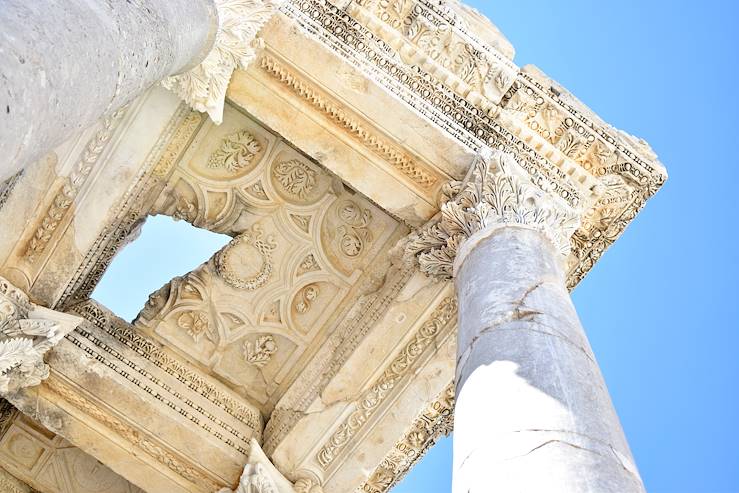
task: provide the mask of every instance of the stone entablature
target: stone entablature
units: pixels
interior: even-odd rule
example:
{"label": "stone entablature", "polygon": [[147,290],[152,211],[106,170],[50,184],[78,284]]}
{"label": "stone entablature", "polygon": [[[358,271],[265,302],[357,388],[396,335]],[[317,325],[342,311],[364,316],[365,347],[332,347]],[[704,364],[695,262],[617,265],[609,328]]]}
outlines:
{"label": "stone entablature", "polygon": [[[106,118],[0,185],[0,272],[36,304],[69,312],[86,320],[46,356],[51,377],[40,385],[9,396],[20,409],[141,487],[163,491],[274,488],[251,458],[256,445],[298,493],[341,491],[380,493],[390,488],[452,424],[458,305],[449,279],[470,250],[497,228],[532,234],[543,252],[552,243],[566,264],[568,288],[575,286],[665,180],[664,170],[646,144],[610,127],[534,67],[516,67],[511,46],[494,27],[461,4],[427,0],[389,0],[254,2],[217,0],[221,28],[210,56],[199,67],[166,83],[198,109],[208,111],[218,125],[159,87]],[[151,214],[165,214],[234,239],[197,269],[168,283],[152,296],[133,325],[88,299],[115,253],[135,237],[142,222]],[[402,244],[427,273],[446,280],[437,283],[398,259],[397,243],[415,230]],[[557,298],[566,299],[564,287],[558,285]]]}
{"label": "stone entablature", "polygon": [[0,399],[0,456],[3,466],[0,470],[0,491],[7,493],[36,493],[42,491],[85,493],[145,493],[141,489],[133,485],[94,458],[71,444],[62,437],[50,432],[41,424],[20,413],[5,400]]}
{"label": "stone entablature", "polygon": [[[336,55],[338,62],[357,69],[370,85],[375,84],[394,94],[430,122],[465,147],[476,152],[484,145],[515,154],[536,185],[547,191],[551,191],[581,210],[581,225],[573,239],[569,286],[573,288],[667,178],[664,169],[646,143],[614,129],[601,121],[581,103],[533,67],[515,70],[499,99],[479,98],[464,84],[457,83],[459,76],[443,67],[443,63],[426,56],[424,64],[418,65],[419,48],[413,58],[404,46],[416,44],[415,32],[395,29],[393,25],[411,26],[425,16],[439,17],[431,2],[372,2],[374,10],[371,16],[359,14],[367,10],[363,2],[351,2],[343,9],[329,2],[295,0],[284,5],[281,11]],[[279,32],[278,21],[272,21],[262,32],[267,48],[285,52],[285,35],[274,35],[275,45],[271,44],[272,32]],[[343,100],[349,107],[361,105],[356,96]],[[383,24],[384,36],[377,37],[378,23]],[[465,170],[453,177],[461,180]],[[484,51],[495,52],[489,45]],[[384,39],[393,32],[394,39]],[[455,42],[447,40],[447,48]]]}

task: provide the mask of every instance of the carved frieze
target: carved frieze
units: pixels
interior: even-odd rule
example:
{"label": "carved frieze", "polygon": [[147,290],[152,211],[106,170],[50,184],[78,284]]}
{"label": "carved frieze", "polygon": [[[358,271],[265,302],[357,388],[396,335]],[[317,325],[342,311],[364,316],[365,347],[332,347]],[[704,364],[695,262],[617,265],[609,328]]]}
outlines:
{"label": "carved frieze", "polygon": [[430,403],[414,421],[404,435],[397,441],[393,447],[369,476],[365,482],[356,489],[354,493],[384,493],[388,491],[403,478],[406,474],[442,436],[449,435],[453,430],[454,388],[453,382],[434,400]]}
{"label": "carved frieze", "polygon": [[373,415],[380,409],[384,402],[393,392],[396,386],[407,373],[413,371],[427,348],[435,343],[437,336],[448,335],[449,325],[453,325],[456,321],[457,307],[456,300],[448,298],[442,301],[427,320],[423,323],[410,341],[403,347],[381,375],[356,401],[356,409],[335,429],[316,455],[316,459],[323,469],[328,469],[354,437],[367,423]]}
{"label": "carved frieze", "polygon": [[[312,0],[293,0],[283,6],[282,11],[297,22],[306,33],[320,40],[346,63],[365,74],[464,145],[476,151],[485,145],[514,155],[536,185],[581,210],[581,226],[574,235],[567,284],[571,288],[576,285],[666,179],[666,172],[646,144],[607,125],[555,83],[528,66],[516,73],[498,104],[492,107],[473,96],[451,71],[421,63],[425,55],[412,36],[418,31],[411,29],[417,18],[431,20],[446,8],[456,9],[446,2],[372,0],[351,2],[345,9],[331,3]],[[452,31],[461,39],[466,39],[464,22]],[[282,68],[282,82],[292,83],[293,78]],[[604,203],[601,197],[605,190],[612,196]],[[444,20],[430,23],[442,27]],[[613,202],[614,192],[622,197]],[[446,16],[448,25],[452,17]]]}
{"label": "carved frieze", "polygon": [[44,214],[39,225],[28,242],[23,255],[28,263],[35,263],[46,248],[60,224],[64,219],[100,157],[108,142],[113,135],[116,128],[120,123],[126,111],[124,108],[114,112],[109,116],[103,118],[101,126],[87,143],[82,153],[59,190],[54,196]]}

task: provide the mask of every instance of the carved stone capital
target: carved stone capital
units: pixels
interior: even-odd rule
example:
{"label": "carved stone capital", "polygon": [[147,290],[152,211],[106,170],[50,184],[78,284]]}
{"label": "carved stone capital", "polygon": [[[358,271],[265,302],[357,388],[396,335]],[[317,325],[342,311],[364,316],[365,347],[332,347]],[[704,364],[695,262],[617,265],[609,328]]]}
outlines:
{"label": "carved stone capital", "polygon": [[218,28],[213,48],[200,64],[187,72],[166,78],[162,83],[164,87],[174,92],[195,110],[207,113],[216,124],[221,124],[226,91],[232,75],[237,68],[245,68],[255,59],[258,46],[257,33],[276,12],[284,0],[215,0],[218,16]]}
{"label": "carved stone capital", "polygon": [[295,493],[292,483],[284,477],[274,465],[270,461],[264,453],[256,440],[252,438],[250,444],[250,450],[248,456],[248,461],[244,468],[239,484],[235,490],[222,489],[217,493]]}
{"label": "carved stone capital", "polygon": [[478,240],[500,227],[522,227],[536,230],[544,234],[565,258],[570,253],[570,238],[579,225],[579,214],[563,201],[533,185],[527,174],[518,164],[512,155],[501,151],[483,148],[464,181],[449,182],[442,190],[441,210],[435,219],[409,237],[404,252],[406,260],[416,261],[424,273],[445,280],[454,277],[455,267]]}
{"label": "carved stone capital", "polygon": [[51,310],[31,303],[26,294],[0,276],[0,396],[23,388],[36,385],[49,376],[49,369],[43,360],[44,354],[55,345],[68,333],[75,329],[83,319],[78,317]]}

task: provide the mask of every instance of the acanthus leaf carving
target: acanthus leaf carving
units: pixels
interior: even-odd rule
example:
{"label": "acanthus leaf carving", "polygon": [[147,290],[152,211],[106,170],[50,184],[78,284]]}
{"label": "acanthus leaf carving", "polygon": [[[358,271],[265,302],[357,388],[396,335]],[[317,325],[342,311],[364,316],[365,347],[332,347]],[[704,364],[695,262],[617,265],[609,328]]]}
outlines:
{"label": "acanthus leaf carving", "polygon": [[575,210],[546,194],[530,182],[511,154],[484,148],[480,153],[465,182],[452,182],[443,190],[441,210],[436,220],[411,235],[405,246],[405,258],[418,263],[422,271],[431,276],[447,280],[453,277],[454,264],[463,243],[476,233],[485,230],[514,225],[533,229],[542,232],[563,256],[569,255],[571,238],[579,224],[579,214]]}
{"label": "acanthus leaf carving", "polygon": [[213,152],[209,158],[207,165],[210,168],[222,168],[233,174],[237,173],[252,164],[254,160],[261,150],[262,146],[252,134],[245,130],[241,130],[225,137],[218,149]]}
{"label": "acanthus leaf carving", "polygon": [[338,208],[338,215],[343,224],[337,229],[339,241],[339,250],[345,255],[350,258],[358,257],[362,252],[367,244],[371,241],[372,237],[369,227],[372,217],[370,210],[366,209],[362,209],[359,205],[351,201],[346,201]]}
{"label": "acanthus leaf carving", "polygon": [[49,375],[49,369],[43,360],[44,354],[61,340],[67,333],[72,331],[82,320],[78,317],[60,313],[33,304],[24,293],[0,276],[0,394],[5,394],[18,389],[37,385]]}
{"label": "acanthus leaf carving", "polygon": [[234,491],[226,488],[221,489],[216,493],[296,493],[291,484],[269,460],[261,449],[256,440],[252,439],[250,443],[250,450],[248,456],[248,460],[241,475],[238,486]]}
{"label": "acanthus leaf carving", "polygon": [[272,335],[264,335],[259,337],[253,342],[246,341],[243,348],[244,358],[246,362],[259,368],[264,368],[271,359],[273,354],[277,351],[278,347]]}
{"label": "acanthus leaf carving", "polygon": [[317,181],[317,174],[315,170],[305,163],[296,159],[279,162],[274,168],[273,172],[277,182],[281,185],[284,191],[291,195],[300,199],[305,199],[311,191],[315,188]]}
{"label": "acanthus leaf carving", "polygon": [[212,120],[217,124],[222,122],[226,91],[232,75],[237,68],[246,69],[256,56],[258,46],[257,33],[279,8],[284,0],[215,0],[218,17],[218,27],[213,48],[199,65],[184,73],[169,77],[161,83],[164,87],[174,92],[195,110],[208,113]]}

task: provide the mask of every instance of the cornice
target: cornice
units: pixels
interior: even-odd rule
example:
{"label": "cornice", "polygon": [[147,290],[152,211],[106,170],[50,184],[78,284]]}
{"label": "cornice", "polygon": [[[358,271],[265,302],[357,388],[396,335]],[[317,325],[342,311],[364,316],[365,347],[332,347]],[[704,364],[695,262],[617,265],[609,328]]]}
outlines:
{"label": "cornice", "polygon": [[[554,83],[526,67],[516,74],[506,92],[494,106],[473,96],[467,87],[458,83],[461,73],[446,69],[441,62],[424,55],[411,33],[393,28],[392,17],[368,9],[357,2],[348,2],[345,8],[315,0],[290,0],[280,10],[296,22],[306,35],[321,42],[345,61],[414,109],[420,116],[475,152],[486,146],[513,154],[538,187],[581,211],[581,226],[572,237],[571,254],[568,264],[568,285],[571,289],[584,277],[600,256],[617,238],[649,198],[659,189],[666,179],[664,169],[646,144],[604,123]],[[377,2],[381,9],[397,8],[397,1]],[[401,11],[409,15],[400,23],[408,27],[411,7]],[[408,3],[428,9],[427,2],[416,0]]]}

